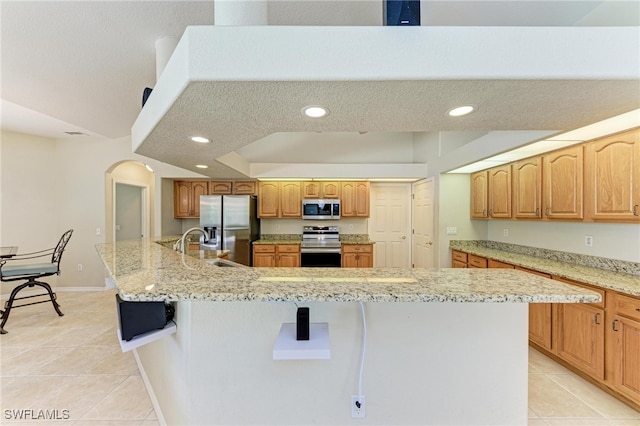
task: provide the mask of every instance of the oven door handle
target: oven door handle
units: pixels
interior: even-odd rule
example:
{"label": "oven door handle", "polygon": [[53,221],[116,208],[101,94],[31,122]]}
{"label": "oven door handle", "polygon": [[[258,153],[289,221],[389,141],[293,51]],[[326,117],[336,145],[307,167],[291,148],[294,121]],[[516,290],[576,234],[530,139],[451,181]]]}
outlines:
{"label": "oven door handle", "polygon": [[334,253],[341,254],[341,248],[328,248],[330,249],[324,248],[301,248],[301,254],[310,253],[314,254],[317,253],[321,253],[319,254],[325,253],[329,254]]}

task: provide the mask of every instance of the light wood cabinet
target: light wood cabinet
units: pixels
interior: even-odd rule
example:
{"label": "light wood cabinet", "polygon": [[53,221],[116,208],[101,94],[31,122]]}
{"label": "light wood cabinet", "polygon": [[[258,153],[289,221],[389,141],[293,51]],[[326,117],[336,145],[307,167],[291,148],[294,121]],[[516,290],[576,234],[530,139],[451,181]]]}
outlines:
{"label": "light wood cabinet", "polygon": [[513,164],[513,217],[517,219],[540,219],[542,216],[542,157],[537,156],[518,161]]}
{"label": "light wood cabinet", "polygon": [[492,259],[488,259],[488,268],[494,268],[511,269],[515,269],[515,266],[511,264],[499,261]]}
{"label": "light wood cabinet", "polygon": [[343,181],[341,184],[341,217],[369,217],[370,213],[370,186],[368,181]]}
{"label": "light wood cabinet", "polygon": [[585,206],[587,219],[596,220],[631,222],[640,222],[640,132],[637,128],[632,130],[590,142],[585,147]]}
{"label": "light wood cabinet", "polygon": [[338,199],[340,198],[341,188],[340,182],[310,181],[305,181],[302,183],[303,189],[303,198]]}
{"label": "light wood cabinet", "polygon": [[257,193],[256,181],[233,181],[233,195],[256,195]]}
{"label": "light wood cabinet", "polygon": [[233,182],[229,181],[209,181],[209,195],[227,195],[232,194],[233,190]]}
{"label": "light wood cabinet", "polygon": [[511,178],[511,164],[506,165],[493,168],[488,170],[488,197],[489,217],[500,219],[511,219],[511,205],[512,201],[511,190],[512,185]]}
{"label": "light wood cabinet", "polygon": [[174,181],[174,218],[199,218],[200,214],[200,195],[208,195],[208,181]]}
{"label": "light wood cabinet", "polygon": [[297,244],[255,244],[253,248],[253,267],[300,267],[300,246]]}
{"label": "light wood cabinet", "polygon": [[543,155],[543,210],[545,218],[566,220],[583,218],[583,146],[579,145]]}
{"label": "light wood cabinet", "polygon": [[347,268],[351,267],[362,268],[369,268],[373,267],[373,244],[343,244],[342,249],[342,267]]}
{"label": "light wood cabinet", "polygon": [[487,268],[488,261],[487,258],[471,254],[468,254],[468,262],[467,260],[468,267],[473,268]]}
{"label": "light wood cabinet", "polygon": [[481,219],[488,218],[488,172],[485,170],[471,174],[471,191],[470,198],[471,202],[470,213],[471,218],[476,218]]}
{"label": "light wood cabinet", "polygon": [[298,218],[302,216],[301,182],[295,181],[260,181],[258,187],[258,216],[261,218]]}
{"label": "light wood cabinet", "polygon": [[613,371],[612,384],[617,391],[638,404],[640,404],[640,320],[631,319],[617,314],[612,321],[612,330],[614,342],[613,365]]}
{"label": "light wood cabinet", "polygon": [[[553,307],[551,303],[531,303],[529,306],[529,339],[544,348],[551,350],[553,349],[553,315],[552,317]],[[551,275],[533,270],[516,266],[516,269],[529,273],[541,276],[547,278],[551,278]]]}

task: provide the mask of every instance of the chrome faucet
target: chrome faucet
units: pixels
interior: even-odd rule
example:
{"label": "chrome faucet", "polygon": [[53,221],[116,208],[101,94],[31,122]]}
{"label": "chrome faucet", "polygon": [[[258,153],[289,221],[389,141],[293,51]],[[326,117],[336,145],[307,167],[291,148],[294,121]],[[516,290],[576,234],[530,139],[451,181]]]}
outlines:
{"label": "chrome faucet", "polygon": [[184,254],[185,252],[185,240],[188,234],[194,231],[200,232],[203,236],[203,243],[208,243],[208,236],[207,232],[203,229],[199,227],[194,227],[187,230],[177,242],[173,245],[174,250],[179,251]]}

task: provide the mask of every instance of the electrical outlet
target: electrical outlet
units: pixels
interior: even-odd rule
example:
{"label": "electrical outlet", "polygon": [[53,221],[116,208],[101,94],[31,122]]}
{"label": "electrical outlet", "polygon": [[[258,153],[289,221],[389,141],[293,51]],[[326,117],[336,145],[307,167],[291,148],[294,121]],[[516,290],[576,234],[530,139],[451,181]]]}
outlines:
{"label": "electrical outlet", "polygon": [[365,399],[364,395],[352,395],[351,400],[351,412],[352,418],[365,418]]}
{"label": "electrical outlet", "polygon": [[77,263],[77,271],[81,271],[79,272],[83,271],[83,264],[79,263],[78,265]]}
{"label": "electrical outlet", "polygon": [[509,230],[506,228],[504,228],[503,231],[503,236],[508,237],[509,234]]}
{"label": "electrical outlet", "polygon": [[276,224],[275,227],[275,228],[278,232],[280,229],[280,224]]}
{"label": "electrical outlet", "polygon": [[594,246],[593,245],[593,237],[588,235],[586,236],[585,237],[585,246],[590,247]]}
{"label": "electrical outlet", "polygon": [[457,227],[446,227],[446,234],[449,235],[457,235]]}
{"label": "electrical outlet", "polygon": [[101,235],[101,230],[100,228],[96,228],[96,234],[97,236]]}

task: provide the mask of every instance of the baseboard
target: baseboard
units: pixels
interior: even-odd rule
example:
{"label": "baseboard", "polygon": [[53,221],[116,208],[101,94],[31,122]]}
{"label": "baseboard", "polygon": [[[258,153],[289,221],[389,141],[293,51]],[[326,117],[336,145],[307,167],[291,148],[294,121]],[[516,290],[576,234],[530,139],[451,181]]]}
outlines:
{"label": "baseboard", "polygon": [[137,349],[133,349],[132,351],[142,379],[146,389],[148,393],[153,407],[155,411],[158,422],[161,426],[167,426],[167,423],[163,415],[160,405],[145,371],[138,354]]}
{"label": "baseboard", "polygon": [[[104,291],[108,288],[104,287],[52,287],[53,293],[76,292],[99,292]],[[41,287],[31,289],[26,289],[19,292],[20,297],[25,296],[30,296],[38,294],[44,291]],[[10,297],[10,293],[0,294],[0,300],[6,300]]]}

